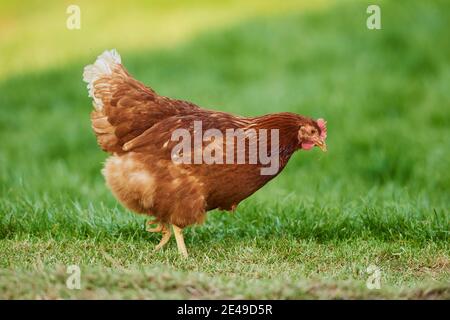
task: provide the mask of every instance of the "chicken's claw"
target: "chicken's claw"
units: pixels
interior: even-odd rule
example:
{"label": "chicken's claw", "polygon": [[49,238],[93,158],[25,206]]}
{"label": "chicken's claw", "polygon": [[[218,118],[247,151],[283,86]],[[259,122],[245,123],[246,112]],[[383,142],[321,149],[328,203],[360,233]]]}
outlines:
{"label": "chicken's claw", "polygon": [[166,224],[159,224],[160,228],[161,226],[162,237],[160,243],[155,247],[154,251],[156,251],[162,248],[169,240],[171,236],[171,231],[170,227]]}

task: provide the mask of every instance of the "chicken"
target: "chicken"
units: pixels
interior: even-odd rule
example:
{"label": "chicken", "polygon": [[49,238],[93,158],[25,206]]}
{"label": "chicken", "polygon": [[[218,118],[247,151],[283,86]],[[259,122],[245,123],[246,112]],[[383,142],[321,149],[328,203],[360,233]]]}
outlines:
{"label": "chicken", "polygon": [[169,240],[173,230],[180,255],[187,256],[182,230],[189,225],[200,224],[205,220],[206,212],[215,209],[234,211],[239,203],[254,193],[281,172],[294,152],[301,149],[308,150],[316,146],[326,152],[326,122],[322,119],[315,120],[298,114],[284,112],[255,117],[242,117],[201,108],[192,103],[161,96],[132,77],[121,64],[121,58],[115,49],[101,54],[93,64],[85,67],[83,77],[93,101],[94,109],[91,114],[92,127],[100,147],[110,154],[102,171],[107,185],[121,204],[132,211],[154,217],[148,223],[157,227],[146,229],[151,232],[162,232],[162,239],[155,249],[161,249]]}

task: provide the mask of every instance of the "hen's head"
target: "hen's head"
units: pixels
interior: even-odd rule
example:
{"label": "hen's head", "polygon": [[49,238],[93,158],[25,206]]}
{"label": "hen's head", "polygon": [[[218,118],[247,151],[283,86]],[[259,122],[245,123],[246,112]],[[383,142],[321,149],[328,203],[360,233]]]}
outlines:
{"label": "hen's head", "polygon": [[326,121],[321,118],[315,121],[311,119],[310,121],[306,121],[302,123],[298,132],[299,148],[306,150],[311,150],[314,146],[318,146],[323,152],[327,150],[325,139],[326,141],[327,134]]}

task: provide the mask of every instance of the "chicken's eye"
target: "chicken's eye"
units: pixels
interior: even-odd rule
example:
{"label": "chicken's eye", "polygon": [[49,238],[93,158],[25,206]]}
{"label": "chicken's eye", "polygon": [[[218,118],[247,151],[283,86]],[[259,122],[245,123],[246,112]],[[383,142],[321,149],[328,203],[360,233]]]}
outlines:
{"label": "chicken's eye", "polygon": [[312,129],[311,132],[311,134],[316,134],[317,132],[317,130],[316,129]]}

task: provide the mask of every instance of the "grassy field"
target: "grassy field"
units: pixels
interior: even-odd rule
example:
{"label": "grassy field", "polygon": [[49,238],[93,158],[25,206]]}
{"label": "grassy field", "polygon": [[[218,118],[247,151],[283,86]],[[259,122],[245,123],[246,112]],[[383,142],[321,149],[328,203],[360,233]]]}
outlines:
{"label": "grassy field", "polygon": [[[1,32],[0,98],[0,298],[363,298],[450,299],[450,41],[450,8],[446,1],[382,1],[382,31],[367,30],[365,1],[325,2],[314,8],[292,0],[281,9],[274,2],[249,2],[241,8],[231,0],[222,7],[202,6],[184,10],[182,5],[166,8],[163,2],[155,2],[150,10],[183,22],[171,28],[178,38],[164,28],[164,21],[150,22],[162,40],[154,45],[146,41],[149,31],[139,34],[129,27],[133,39],[123,40],[126,23],[108,24],[112,31],[107,33],[101,23],[81,26],[86,37],[51,28],[59,10],[55,2],[50,3],[48,22],[43,11],[21,9],[2,3],[3,13],[10,15],[11,30]],[[102,50],[117,46],[129,71],[161,94],[193,101],[205,107],[246,115],[288,111],[328,119],[328,154],[318,150],[297,153],[280,176],[240,205],[234,214],[212,211],[204,225],[187,229],[185,235],[190,259],[180,259],[173,238],[164,251],[152,252],[160,236],[145,232],[145,219],[120,207],[106,188],[100,170],[106,155],[99,150],[89,124],[91,102],[81,78],[83,66],[92,62]],[[46,21],[48,48],[19,38],[33,28],[30,21]],[[70,290],[65,286],[67,265],[81,266],[81,290]],[[369,290],[366,286],[370,264],[381,270],[381,290]],[[112,19],[133,21],[133,10],[124,8],[120,13],[113,5]],[[88,19],[108,17],[107,5],[104,12],[97,8]],[[210,20],[195,24],[201,11]]]}

